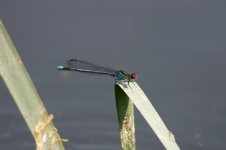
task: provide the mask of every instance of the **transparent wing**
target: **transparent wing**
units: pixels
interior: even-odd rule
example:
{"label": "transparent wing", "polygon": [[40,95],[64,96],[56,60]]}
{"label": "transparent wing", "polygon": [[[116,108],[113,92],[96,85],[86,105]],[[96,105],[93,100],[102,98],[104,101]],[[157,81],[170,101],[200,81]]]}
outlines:
{"label": "transparent wing", "polygon": [[95,71],[102,72],[106,72],[110,74],[114,74],[120,70],[118,70],[106,67],[99,66],[91,63],[86,62],[81,60],[75,59],[71,59],[67,61],[67,66],[71,68],[86,70]]}

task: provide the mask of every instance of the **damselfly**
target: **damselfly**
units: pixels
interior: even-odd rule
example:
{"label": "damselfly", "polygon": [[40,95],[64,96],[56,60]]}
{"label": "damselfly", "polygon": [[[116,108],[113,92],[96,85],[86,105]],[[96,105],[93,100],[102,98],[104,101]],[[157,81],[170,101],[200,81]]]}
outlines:
{"label": "damselfly", "polygon": [[127,71],[123,70],[119,70],[106,67],[104,67],[92,64],[81,60],[75,59],[71,59],[67,61],[67,65],[65,66],[58,66],[57,68],[58,70],[73,71],[88,73],[95,74],[99,74],[108,75],[114,77],[115,81],[118,82],[122,81],[126,81],[129,83],[132,79],[132,81],[137,79],[137,75],[134,73],[128,73]]}

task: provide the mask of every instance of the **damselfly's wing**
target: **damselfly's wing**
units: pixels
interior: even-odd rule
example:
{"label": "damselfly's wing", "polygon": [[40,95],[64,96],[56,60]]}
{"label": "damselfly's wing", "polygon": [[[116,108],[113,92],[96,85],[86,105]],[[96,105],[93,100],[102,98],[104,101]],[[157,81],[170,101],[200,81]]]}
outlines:
{"label": "damselfly's wing", "polygon": [[71,59],[67,61],[67,66],[71,68],[86,70],[92,71],[105,72],[111,74],[116,74],[114,73],[118,72],[118,70],[106,67],[99,66],[91,63],[86,62],[81,60],[75,59]]}

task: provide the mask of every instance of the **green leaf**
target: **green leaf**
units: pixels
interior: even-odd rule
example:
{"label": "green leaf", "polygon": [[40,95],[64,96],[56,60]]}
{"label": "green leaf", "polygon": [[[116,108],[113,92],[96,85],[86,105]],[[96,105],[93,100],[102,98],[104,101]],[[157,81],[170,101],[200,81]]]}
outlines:
{"label": "green leaf", "polygon": [[57,131],[52,122],[53,115],[48,115],[47,111],[43,104],[39,95],[29,75],[24,66],[22,61],[13,44],[3,24],[0,19],[0,73],[8,89],[17,105],[27,124],[36,142],[37,150],[44,149],[54,149],[63,150],[64,148],[60,137],[57,132]]}
{"label": "green leaf", "polygon": [[134,110],[132,100],[131,102],[129,98],[126,94],[116,83],[115,85],[115,89],[116,105],[118,117],[119,126],[120,130],[121,143],[122,147],[123,150],[135,150],[136,148],[135,141],[135,137],[134,118]]}
{"label": "green leaf", "polygon": [[[165,148],[169,150],[179,150],[179,148],[176,142],[173,134],[167,128],[160,117],[148,98],[147,97],[139,86],[136,82],[130,82],[129,86],[128,87],[128,82],[120,82],[122,83],[117,83],[117,84],[126,94],[128,98],[127,99],[130,99],[136,107],[147,122],[159,139]],[[119,91],[119,90],[117,90],[116,93],[117,96]],[[124,96],[125,100],[126,98],[126,96]]]}

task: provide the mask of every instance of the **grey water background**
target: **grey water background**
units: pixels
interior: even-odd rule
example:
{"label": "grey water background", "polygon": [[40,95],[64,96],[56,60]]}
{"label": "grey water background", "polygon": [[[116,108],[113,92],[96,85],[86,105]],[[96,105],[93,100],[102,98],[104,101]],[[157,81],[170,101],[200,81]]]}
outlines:
{"label": "grey water background", "polygon": [[[0,0],[0,17],[4,23],[26,66],[38,90],[49,113],[55,114],[54,123],[63,138],[68,138],[69,142],[65,144],[66,149],[93,150],[110,150],[121,149],[117,120],[114,96],[114,82],[110,77],[85,75],[78,73],[63,73],[56,70],[56,66],[64,64],[67,59],[74,57],[105,66],[125,69],[138,74],[138,82],[155,107],[167,126],[174,134],[177,142],[182,149],[193,150],[210,150],[214,149],[221,150],[226,149],[226,91],[226,18],[225,1],[199,0],[182,1],[178,0],[169,1],[165,0],[135,1],[136,0],[112,1],[104,0],[92,1],[86,0],[72,1],[50,0],[28,1],[24,0],[16,1]],[[35,143],[20,113],[2,80],[0,80],[0,150],[20,149],[26,150],[35,149]],[[137,150],[164,149],[163,147],[138,111],[135,111]]]}

